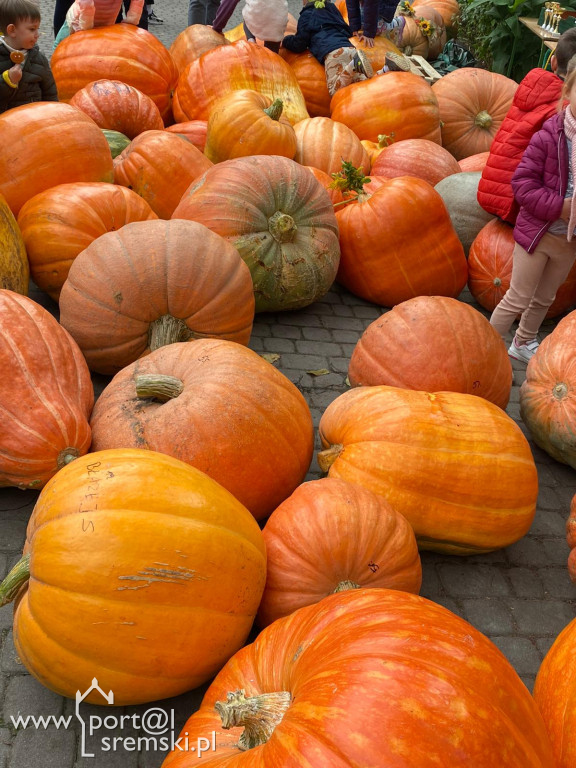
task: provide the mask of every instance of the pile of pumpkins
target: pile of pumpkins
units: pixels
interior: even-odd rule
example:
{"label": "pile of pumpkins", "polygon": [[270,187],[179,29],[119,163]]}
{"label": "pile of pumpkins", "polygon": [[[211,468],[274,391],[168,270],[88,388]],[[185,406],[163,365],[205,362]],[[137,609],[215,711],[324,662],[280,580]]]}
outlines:
{"label": "pile of pumpkins", "polygon": [[[0,586],[0,604],[15,601],[14,636],[19,657],[34,676],[61,695],[72,696],[95,677],[120,705],[153,701],[187,691],[217,675],[185,729],[190,741],[215,730],[217,746],[204,763],[244,765],[243,751],[257,749],[262,765],[495,765],[570,768],[575,755],[576,623],[567,626],[544,661],[532,698],[508,662],[489,640],[452,612],[421,597],[420,548],[466,556],[506,547],[529,531],[537,507],[537,472],[527,439],[506,412],[513,374],[503,341],[480,312],[456,299],[468,282],[481,307],[496,303],[510,276],[510,263],[493,262],[507,236],[475,204],[479,172],[517,84],[481,69],[459,70],[431,85],[411,73],[391,73],[349,86],[328,100],[322,67],[308,54],[278,55],[240,39],[233,42],[205,27],[189,27],[169,50],[144,30],[118,25],[74,34],[59,45],[51,60],[62,102],[31,104],[0,115],[0,131],[11,151],[0,156],[0,347],[5,373],[0,383],[0,485],[41,490],[29,524],[22,559]],[[350,389],[326,408],[319,423],[321,480],[304,482],[313,458],[314,431],[310,409],[296,385],[248,346],[255,312],[299,309],[323,297],[335,280],[366,300],[392,309],[369,326],[356,345],[349,367]],[[522,416],[538,444],[557,459],[576,467],[573,405],[575,312],[564,318],[532,359],[521,394]],[[60,321],[26,296],[30,272],[35,283],[59,304]],[[192,766],[197,755],[173,751],[164,766]],[[91,372],[112,377],[95,404]],[[576,301],[576,277],[570,277],[558,313]],[[242,648],[255,621],[262,632],[253,644]],[[474,255],[478,293],[471,287]]]}

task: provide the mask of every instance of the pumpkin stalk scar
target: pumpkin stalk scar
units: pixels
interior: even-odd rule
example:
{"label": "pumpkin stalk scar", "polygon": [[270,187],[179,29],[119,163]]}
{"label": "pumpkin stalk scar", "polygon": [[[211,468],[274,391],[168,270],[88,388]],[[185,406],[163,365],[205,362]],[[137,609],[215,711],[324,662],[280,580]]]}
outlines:
{"label": "pumpkin stalk scar", "polygon": [[172,570],[168,568],[162,568],[148,567],[134,575],[128,575],[118,576],[118,580],[140,581],[144,583],[132,587],[126,586],[117,587],[117,591],[128,590],[135,590],[148,587],[155,582],[172,583],[180,585],[193,580],[207,580],[207,577],[198,575],[196,571],[179,566],[178,570]]}
{"label": "pumpkin stalk scar", "polygon": [[243,751],[259,746],[267,742],[275,728],[280,723],[291,703],[292,697],[290,693],[286,691],[268,693],[246,698],[244,689],[233,692],[228,692],[226,701],[217,701],[214,706],[221,718],[224,730],[241,725],[245,728],[238,741],[238,748]]}

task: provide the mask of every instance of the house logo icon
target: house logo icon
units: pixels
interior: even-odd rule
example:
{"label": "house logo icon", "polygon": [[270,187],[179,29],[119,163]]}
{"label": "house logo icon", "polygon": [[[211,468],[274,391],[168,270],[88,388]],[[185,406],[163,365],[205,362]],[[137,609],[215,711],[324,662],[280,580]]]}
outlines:
{"label": "house logo icon", "polygon": [[95,757],[94,753],[86,753],[86,723],[80,713],[80,705],[92,691],[97,691],[102,697],[107,705],[114,705],[114,695],[112,689],[106,694],[99,685],[97,678],[93,678],[92,682],[89,688],[83,693],[79,691],[76,692],[75,714],[81,724],[81,757]]}

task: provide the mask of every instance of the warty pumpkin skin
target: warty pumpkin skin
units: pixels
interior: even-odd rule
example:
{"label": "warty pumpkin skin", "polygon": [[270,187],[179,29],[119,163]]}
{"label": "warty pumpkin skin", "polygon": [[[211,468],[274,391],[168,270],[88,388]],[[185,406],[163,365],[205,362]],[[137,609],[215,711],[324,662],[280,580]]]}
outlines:
{"label": "warty pumpkin skin", "polygon": [[332,285],[337,272],[340,255],[337,220],[328,193],[306,168],[285,157],[257,155],[225,161],[214,166],[185,192],[172,217],[197,221],[231,242],[246,262],[252,275],[257,312],[296,309],[307,306],[325,295]]}
{"label": "warty pumpkin skin", "polygon": [[396,141],[414,138],[423,138],[441,144],[440,119],[438,101],[430,85],[422,78],[411,73],[401,72],[391,72],[352,84],[336,92],[331,101],[331,116],[333,120],[343,123],[352,129],[361,140],[378,141],[380,135],[387,135]]}
{"label": "warty pumpkin skin", "polygon": [[7,290],[0,290],[0,358],[3,368],[0,384],[0,487],[11,486],[39,489],[60,469],[79,456],[87,452],[90,446],[91,434],[88,422],[94,401],[94,394],[89,372],[81,352],[68,333],[47,310],[29,299]]}
{"label": "warty pumpkin skin", "polygon": [[576,310],[561,320],[551,334],[544,339],[527,367],[525,380],[520,388],[520,413],[535,442],[553,458],[576,469]]}
{"label": "warty pumpkin skin", "polygon": [[328,406],[320,421],[319,430],[324,450],[318,454],[319,466],[331,476],[359,484],[382,496],[413,525],[420,548],[462,555],[492,551],[517,541],[529,530],[535,513],[538,488],[537,471],[528,442],[515,422],[494,404],[473,395],[450,392],[430,393],[386,386],[357,387],[341,395]]}
{"label": "warty pumpkin skin", "polygon": [[340,171],[343,161],[349,162],[355,167],[362,167],[365,173],[369,173],[370,167],[369,156],[358,138],[352,130],[345,125],[327,117],[316,117],[303,120],[294,127],[297,143],[294,159],[300,164],[307,166],[311,165],[330,174]]}
{"label": "warty pumpkin skin", "polygon": [[344,206],[337,211],[341,256],[337,280],[354,294],[374,303],[389,307],[420,295],[438,295],[456,298],[465,286],[467,278],[467,265],[463,248],[453,227],[441,197],[427,182],[413,177],[405,176],[387,180],[371,194],[366,189],[354,204]]}
{"label": "warty pumpkin skin", "polygon": [[543,717],[552,745],[558,768],[572,768],[576,763],[576,620],[572,620],[557,637],[544,659],[537,675],[534,687],[534,697]]}
{"label": "warty pumpkin skin", "polygon": [[116,24],[77,32],[62,41],[52,53],[51,66],[57,85],[60,101],[68,101],[78,91],[93,81],[101,79],[119,80],[136,88],[152,98],[164,119],[170,114],[172,92],[176,85],[178,77],[178,70],[168,50],[152,33],[130,24]]}
{"label": "warty pumpkin skin", "polygon": [[249,270],[233,246],[202,225],[187,221],[157,221],[130,224],[96,239],[78,256],[72,265],[60,297],[60,321],[79,345],[91,370],[112,376],[122,368],[163,345],[212,336],[248,345],[254,316],[254,298]]}
{"label": "warty pumpkin skin", "polygon": [[145,200],[128,188],[104,182],[77,182],[51,187],[28,200],[20,211],[18,219],[28,254],[33,279],[37,286],[57,301],[74,259],[95,240],[107,232],[118,230],[126,224],[136,221],[156,219],[156,215]]}
{"label": "warty pumpkin skin", "polygon": [[357,485],[333,478],[324,478],[302,484],[275,510],[267,521],[263,531],[267,554],[267,580],[258,613],[258,623],[262,627],[304,606],[312,604],[333,593],[362,587],[395,589],[415,593],[419,592],[422,579],[422,570],[415,536],[410,523],[381,497]]}
{"label": "warty pumpkin skin", "polygon": [[19,226],[4,197],[0,193],[0,288],[13,291],[22,295],[28,295],[29,271],[29,264],[24,241]]}
{"label": "warty pumpkin skin", "polygon": [[[40,495],[28,525],[25,552],[29,556],[28,579],[15,600],[14,639],[19,658],[39,681],[61,695],[74,697],[77,690],[86,690],[95,676],[104,690],[114,690],[114,705],[142,703],[186,692],[209,679],[244,642],[249,632],[265,582],[265,551],[261,533],[251,515],[231,494],[202,473],[170,457],[149,451],[126,450],[92,453],[73,462],[54,477]],[[0,589],[0,604],[14,597],[4,584]],[[86,700],[103,703],[97,691]]]}
{"label": "warty pumpkin skin", "polygon": [[448,391],[465,393],[482,397],[504,409],[508,403],[512,384],[512,370],[506,347],[499,334],[482,314],[469,305],[452,298],[434,296],[415,298],[399,304],[369,325],[357,343],[351,356],[348,375],[351,386],[386,385],[429,392]]}
{"label": "warty pumpkin skin", "polygon": [[[443,766],[454,768],[555,768],[552,750],[540,713],[529,692],[501,652],[474,627],[445,608],[416,595],[385,589],[361,589],[340,593],[279,620],[263,630],[254,643],[240,650],[223,668],[206,693],[200,709],[189,718],[182,732],[193,745],[197,737],[215,732],[216,750],[202,754],[204,766],[234,768],[359,768],[405,768]],[[198,760],[196,753],[175,750],[166,757],[162,768],[192,768]],[[251,720],[253,739],[241,731],[248,720],[241,690],[255,707]],[[230,730],[222,729],[222,716]],[[264,743],[255,746],[260,735]]]}
{"label": "warty pumpkin skin", "polygon": [[230,91],[247,89],[261,92],[273,100],[280,98],[284,105],[284,115],[292,124],[309,117],[303,95],[293,70],[281,57],[267,49],[240,39],[237,43],[221,46],[209,51],[188,65],[180,75],[176,88],[173,110],[176,121],[181,122],[197,119],[209,119],[210,112],[216,100]]}
{"label": "warty pumpkin skin", "polygon": [[0,192],[5,198],[13,214],[17,216],[23,204],[34,195],[59,184],[79,181],[90,182],[102,181],[113,182],[113,169],[111,153],[105,136],[92,119],[73,106],[56,102],[37,102],[8,110],[0,116],[0,133],[5,146],[10,147],[10,152],[0,152]]}
{"label": "warty pumpkin skin", "polygon": [[[228,489],[259,519],[268,515],[304,480],[312,458],[313,430],[311,415],[304,397],[288,378],[254,352],[241,345],[228,341],[204,339],[183,343],[168,344],[121,370],[104,390],[97,402],[92,421],[93,437],[92,449],[131,447],[145,448],[169,454],[200,469]],[[179,380],[182,384],[166,393],[175,382],[166,382],[166,375]],[[140,376],[153,377],[149,385]],[[160,393],[162,401],[155,399]]]}

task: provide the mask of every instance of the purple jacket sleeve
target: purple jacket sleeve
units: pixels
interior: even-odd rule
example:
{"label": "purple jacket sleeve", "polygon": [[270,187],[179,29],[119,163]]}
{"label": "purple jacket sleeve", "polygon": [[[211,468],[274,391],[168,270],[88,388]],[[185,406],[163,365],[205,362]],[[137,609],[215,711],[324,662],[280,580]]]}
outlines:
{"label": "purple jacket sleeve", "polygon": [[362,29],[365,36],[373,38],[376,36],[378,19],[378,0],[364,0],[363,5],[363,22],[362,22],[360,10],[360,0],[346,0],[346,5],[350,27],[356,32]]}
{"label": "purple jacket sleeve", "polygon": [[512,183],[515,198],[521,207],[525,208],[528,213],[544,221],[557,221],[560,217],[565,197],[544,185],[544,170],[550,151],[550,142],[543,139],[543,132],[538,132],[532,138],[513,176]]}
{"label": "purple jacket sleeve", "polygon": [[228,22],[236,7],[239,1],[240,0],[221,0],[216,16],[212,25],[213,29],[218,32],[221,33]]}

